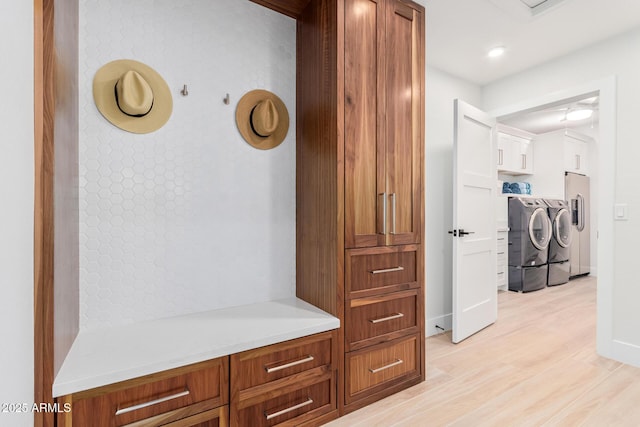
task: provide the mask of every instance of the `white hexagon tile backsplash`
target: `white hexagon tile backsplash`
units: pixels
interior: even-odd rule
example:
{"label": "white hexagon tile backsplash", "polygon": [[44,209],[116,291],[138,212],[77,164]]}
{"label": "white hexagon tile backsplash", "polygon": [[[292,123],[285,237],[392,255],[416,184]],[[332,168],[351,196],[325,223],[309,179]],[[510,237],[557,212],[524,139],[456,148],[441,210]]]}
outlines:
{"label": "white hexagon tile backsplash", "polygon": [[[108,1],[80,0],[80,141],[79,154],[80,280],[81,328],[96,328],[293,296],[295,287],[295,21],[246,0],[112,0]],[[172,116],[164,127],[150,134],[136,135],[117,128],[100,116],[92,97],[92,77],[103,64],[116,59],[133,59],[147,64],[160,73],[170,87],[174,101]],[[284,142],[272,151],[255,150],[241,138],[235,124],[235,104],[246,91],[259,88],[273,91],[287,104],[291,126]],[[179,91],[187,83],[189,95],[184,98]],[[227,106],[221,101],[228,92],[232,101]]]}

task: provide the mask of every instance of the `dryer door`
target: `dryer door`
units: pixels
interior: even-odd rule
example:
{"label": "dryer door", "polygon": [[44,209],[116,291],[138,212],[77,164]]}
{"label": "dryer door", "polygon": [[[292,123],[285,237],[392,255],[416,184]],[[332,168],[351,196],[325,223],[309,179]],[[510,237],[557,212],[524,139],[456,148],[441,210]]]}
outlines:
{"label": "dryer door", "polygon": [[570,246],[571,242],[571,228],[572,224],[570,212],[566,209],[562,208],[564,209],[560,209],[554,219],[553,230],[554,236],[557,242],[561,247],[566,248]]}
{"label": "dryer door", "polygon": [[552,235],[551,224],[546,209],[540,208],[536,208],[531,217],[529,223],[529,236],[532,243],[538,250],[544,250],[548,247]]}

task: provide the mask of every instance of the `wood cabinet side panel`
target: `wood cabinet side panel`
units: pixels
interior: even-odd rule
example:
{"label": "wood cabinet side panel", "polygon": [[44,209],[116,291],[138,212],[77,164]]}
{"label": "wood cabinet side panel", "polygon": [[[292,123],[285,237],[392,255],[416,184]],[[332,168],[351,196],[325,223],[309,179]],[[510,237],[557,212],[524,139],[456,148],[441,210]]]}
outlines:
{"label": "wood cabinet side panel", "polygon": [[338,96],[338,24],[336,20],[336,0],[318,0],[310,3],[298,19],[297,34],[297,151],[296,155],[297,195],[297,296],[341,319],[343,278],[344,218],[343,202],[344,188],[342,125],[338,119],[343,113],[342,103]]}

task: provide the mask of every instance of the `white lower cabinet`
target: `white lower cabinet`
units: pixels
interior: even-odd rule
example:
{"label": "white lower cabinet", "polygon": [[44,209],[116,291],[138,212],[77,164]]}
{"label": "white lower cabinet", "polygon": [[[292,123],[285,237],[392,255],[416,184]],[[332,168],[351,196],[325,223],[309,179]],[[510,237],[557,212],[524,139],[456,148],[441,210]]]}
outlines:
{"label": "white lower cabinet", "polygon": [[498,229],[497,236],[497,288],[500,290],[507,290],[508,286],[508,229]]}

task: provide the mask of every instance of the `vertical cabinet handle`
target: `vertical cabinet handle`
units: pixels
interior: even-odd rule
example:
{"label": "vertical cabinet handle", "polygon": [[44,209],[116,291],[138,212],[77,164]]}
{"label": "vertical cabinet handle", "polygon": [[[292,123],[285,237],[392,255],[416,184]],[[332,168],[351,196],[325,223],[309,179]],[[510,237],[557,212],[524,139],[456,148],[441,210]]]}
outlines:
{"label": "vertical cabinet handle", "polygon": [[115,415],[120,415],[134,411],[165,402],[172,400],[189,395],[190,391],[186,388],[184,391],[168,396],[150,401],[139,404],[116,410]]}
{"label": "vertical cabinet handle", "polygon": [[384,192],[379,195],[382,196],[383,203],[382,210],[382,232],[379,234],[386,235],[387,231],[386,232],[387,214],[387,194],[388,193]]}
{"label": "vertical cabinet handle", "polygon": [[498,149],[498,165],[501,166],[503,165],[503,149]]}
{"label": "vertical cabinet handle", "polygon": [[581,164],[580,159],[581,161],[580,155],[576,155],[576,170],[580,170],[581,166]]}
{"label": "vertical cabinet handle", "polygon": [[392,201],[392,227],[391,234],[396,234],[396,193],[392,193],[391,195]]}
{"label": "vertical cabinet handle", "polygon": [[264,415],[265,415],[266,420],[271,420],[271,419],[287,413],[291,412],[295,410],[312,404],[313,402],[313,398],[312,400],[309,396],[306,401],[303,402],[285,409],[276,412],[270,413],[270,414],[265,411]]}
{"label": "vertical cabinet handle", "polygon": [[527,167],[527,156],[526,154],[522,154],[522,169],[526,169]]}

